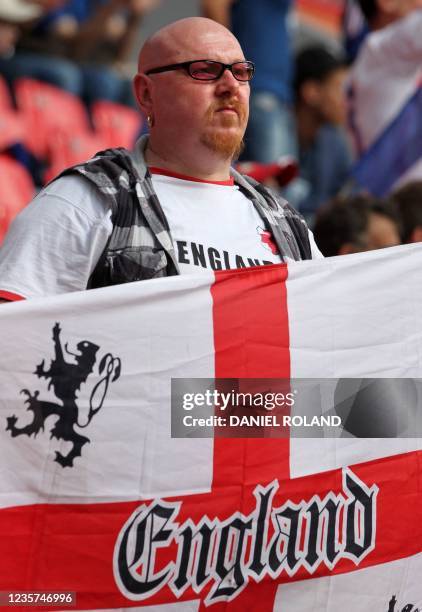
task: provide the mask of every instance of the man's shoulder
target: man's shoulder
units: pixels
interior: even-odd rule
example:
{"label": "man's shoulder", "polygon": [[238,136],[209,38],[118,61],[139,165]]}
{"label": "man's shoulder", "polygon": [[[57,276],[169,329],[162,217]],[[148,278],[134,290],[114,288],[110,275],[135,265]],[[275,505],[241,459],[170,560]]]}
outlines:
{"label": "man's shoulder", "polygon": [[65,183],[63,182],[71,178],[79,185],[81,190],[93,194],[99,194],[107,199],[113,206],[117,206],[117,195],[121,189],[128,190],[134,185],[139,177],[137,174],[131,152],[123,148],[115,148],[101,151],[96,154],[90,159],[66,169],[49,184],[49,188],[60,190]]}
{"label": "man's shoulder", "polygon": [[[309,232],[307,224],[303,216],[281,196],[270,188],[263,184],[248,176],[239,174],[235,170],[232,174],[235,180],[235,183],[247,191],[251,188],[250,197],[255,193],[259,204],[260,204],[262,216],[266,218],[272,228],[272,231],[278,233],[279,241],[289,241],[297,243],[293,250],[298,256],[294,259],[308,259],[312,257],[312,251],[309,238]],[[266,203],[262,206],[263,199]],[[292,244],[288,245],[291,249]]]}
{"label": "man's shoulder", "polygon": [[68,173],[59,175],[51,181],[40,191],[39,195],[45,195],[59,197],[63,199],[71,201],[79,200],[85,197],[94,190],[94,186],[84,179],[82,175],[76,172],[73,173],[69,172]]}
{"label": "man's shoulder", "polygon": [[131,152],[123,147],[112,148],[97,152],[93,157],[80,164],[77,164],[66,171],[66,173],[78,173],[83,174],[89,172],[93,174],[101,172],[110,172],[122,170],[132,170],[133,166],[133,156]]}
{"label": "man's shoulder", "polygon": [[41,204],[42,208],[37,208],[39,214],[43,213],[48,215],[50,211],[59,206],[62,213],[75,214],[70,211],[78,211],[95,223],[101,223],[110,213],[111,207],[107,198],[104,197],[93,184],[86,180],[83,176],[76,174],[69,174],[58,177],[43,188],[37,195],[33,201],[33,205]]}

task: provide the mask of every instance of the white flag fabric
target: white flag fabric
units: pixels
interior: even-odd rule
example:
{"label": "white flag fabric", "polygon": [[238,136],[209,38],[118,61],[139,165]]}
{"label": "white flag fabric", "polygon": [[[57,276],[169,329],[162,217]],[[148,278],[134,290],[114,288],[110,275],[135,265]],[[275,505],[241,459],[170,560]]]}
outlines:
{"label": "white flag fabric", "polygon": [[[171,379],[422,379],[422,245],[414,245],[336,258],[155,280],[1,306],[0,311],[0,592],[76,592],[75,610],[213,611],[358,612],[413,610],[422,606],[420,575],[422,568],[422,440],[416,437],[367,439],[354,435],[330,437],[171,438]],[[45,602],[39,609],[65,609],[58,598],[55,608]]]}

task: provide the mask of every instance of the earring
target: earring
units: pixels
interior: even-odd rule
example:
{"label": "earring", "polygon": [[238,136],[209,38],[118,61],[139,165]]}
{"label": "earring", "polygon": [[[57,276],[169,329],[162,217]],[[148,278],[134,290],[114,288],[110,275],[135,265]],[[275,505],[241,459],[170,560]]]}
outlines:
{"label": "earring", "polygon": [[149,127],[149,128],[153,127],[153,119],[151,115],[148,115],[147,118],[147,123]]}

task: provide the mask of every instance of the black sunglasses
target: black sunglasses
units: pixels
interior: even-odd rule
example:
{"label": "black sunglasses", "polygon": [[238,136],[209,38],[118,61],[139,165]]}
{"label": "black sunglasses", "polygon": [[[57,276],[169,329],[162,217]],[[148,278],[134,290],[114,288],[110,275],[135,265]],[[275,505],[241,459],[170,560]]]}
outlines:
{"label": "black sunglasses", "polygon": [[194,60],[155,68],[148,70],[145,74],[147,75],[160,73],[162,72],[176,70],[182,68],[194,79],[204,81],[211,81],[219,79],[223,74],[226,69],[230,70],[234,77],[239,81],[243,82],[250,81],[253,76],[255,67],[252,61],[241,61],[230,64],[211,60]]}

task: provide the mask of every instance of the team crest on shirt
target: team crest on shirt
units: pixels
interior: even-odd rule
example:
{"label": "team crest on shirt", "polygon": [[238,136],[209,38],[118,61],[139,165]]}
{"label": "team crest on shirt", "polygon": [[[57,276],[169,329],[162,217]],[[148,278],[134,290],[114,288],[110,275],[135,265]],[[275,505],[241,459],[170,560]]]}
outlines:
{"label": "team crest on shirt", "polygon": [[[89,398],[89,412],[85,423],[81,425],[79,409],[76,401],[78,392],[93,372],[96,363],[99,346],[87,340],[80,341],[76,346],[78,353],[71,353],[66,342],[63,348],[60,336],[62,330],[57,322],[52,329],[55,355],[50,363],[50,367],[46,370],[44,359],[36,368],[34,374],[40,379],[44,378],[48,381],[48,389],[52,389],[59,403],[39,399],[39,391],[32,392],[25,388],[20,391],[26,398],[27,410],[33,413],[33,421],[22,427],[17,426],[18,418],[14,415],[8,417],[6,430],[10,432],[13,438],[21,435],[36,436],[44,427],[47,418],[51,416],[58,417],[50,432],[50,438],[55,438],[73,444],[67,455],[56,450],[54,460],[63,467],[73,467],[74,458],[81,456],[83,446],[90,442],[89,438],[80,434],[75,428],[84,428],[88,426],[95,415],[102,408],[110,382],[115,382],[121,375],[121,360],[108,353],[102,357],[98,367],[98,374],[103,375],[94,387]],[[73,362],[66,361],[64,352],[73,357]]]}
{"label": "team crest on shirt", "polygon": [[279,255],[279,251],[277,246],[271,233],[263,228],[259,226],[256,229],[258,233],[265,248],[270,251],[275,255]]}

